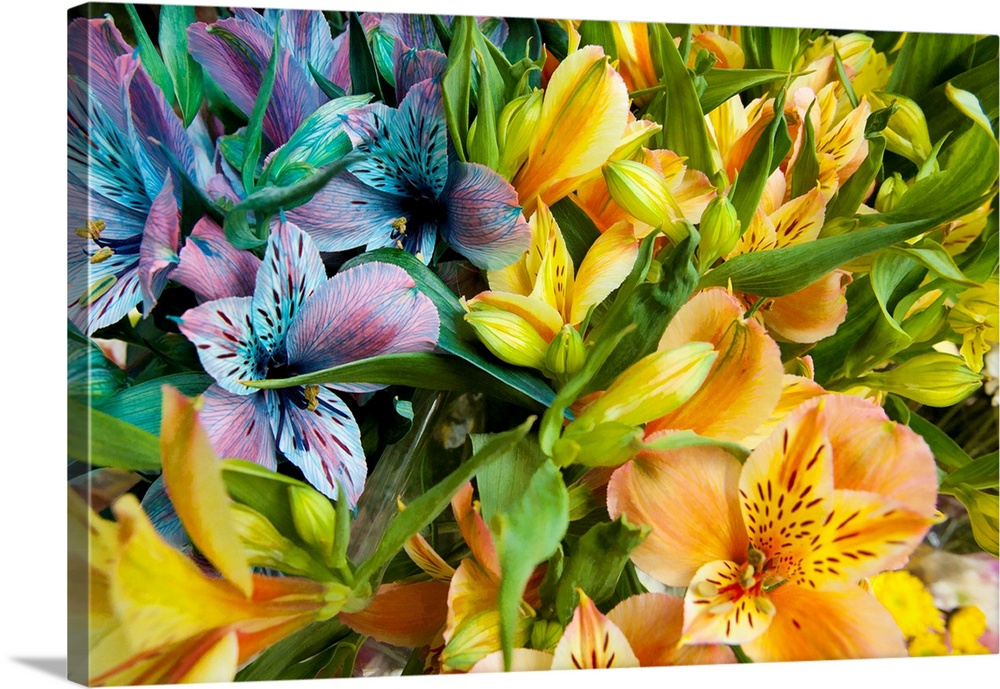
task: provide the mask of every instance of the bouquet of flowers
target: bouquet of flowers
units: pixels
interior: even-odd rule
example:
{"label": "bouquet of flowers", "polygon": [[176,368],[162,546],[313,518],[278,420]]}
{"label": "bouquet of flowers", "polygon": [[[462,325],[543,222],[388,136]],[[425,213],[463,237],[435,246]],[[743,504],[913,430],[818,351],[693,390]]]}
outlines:
{"label": "bouquet of flowers", "polygon": [[71,678],[98,685],[643,666],[996,652],[997,462],[998,245],[997,36],[986,36],[315,11],[90,5],[72,12],[68,28],[68,338]]}

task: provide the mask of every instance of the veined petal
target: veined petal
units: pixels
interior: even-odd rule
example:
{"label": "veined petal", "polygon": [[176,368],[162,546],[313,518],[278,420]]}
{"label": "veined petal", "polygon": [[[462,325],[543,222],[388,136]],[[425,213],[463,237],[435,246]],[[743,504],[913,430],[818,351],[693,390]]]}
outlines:
{"label": "veined petal", "polygon": [[608,485],[608,511],[613,520],[624,513],[630,523],[652,526],[651,534],[632,552],[632,560],[640,568],[666,585],[687,586],[699,567],[713,560],[735,560],[746,556],[748,541],[737,497],[741,466],[738,460],[721,448],[705,446],[680,450],[640,453],[635,459],[616,470]]}
{"label": "veined petal", "polygon": [[309,64],[322,73],[334,59],[334,47],[329,24],[323,12],[312,10],[293,10],[287,9],[280,13],[281,46],[288,48],[307,73]]}
{"label": "veined petal", "polygon": [[755,662],[820,660],[825,659],[874,658],[904,657],[908,654],[903,636],[887,610],[869,593],[856,586],[839,591],[818,592],[788,583],[769,594],[777,612],[766,635],[743,645],[743,649]]}
{"label": "veined petal", "polygon": [[618,288],[631,271],[638,255],[638,242],[628,222],[619,222],[603,233],[594,243],[585,256],[577,272],[572,289],[572,297],[568,321],[572,326],[581,323],[591,307],[604,301],[614,290]]}
{"label": "veined petal", "polygon": [[403,583],[391,583],[380,586],[370,604],[363,610],[353,613],[340,613],[339,619],[354,631],[373,638],[381,642],[403,647],[418,648],[430,644],[445,625],[448,610],[447,601],[449,586],[448,582],[432,581]]}
{"label": "veined petal", "polygon": [[817,238],[824,221],[826,200],[818,186],[808,192],[782,205],[775,211],[769,214],[769,218],[774,225],[776,237],[776,249],[811,241]]}
{"label": "veined petal", "polygon": [[433,548],[421,534],[417,533],[404,543],[404,550],[412,561],[433,579],[437,581],[448,582],[453,576],[455,571]]}
{"label": "veined petal", "polygon": [[381,240],[385,241],[387,246],[392,244],[391,239],[400,233],[393,225],[405,216],[402,197],[381,191],[363,182],[349,172],[343,172],[335,177],[308,202],[287,212],[286,217],[308,233],[320,251],[342,251]]}
{"label": "veined petal", "polygon": [[743,321],[743,306],[723,289],[713,288],[699,293],[683,306],[669,324],[659,344],[661,350],[677,347],[689,342],[710,342],[719,355],[700,389],[675,411],[647,425],[647,433],[665,429],[681,430],[690,429],[702,435],[725,440],[739,441],[767,419],[780,397],[783,372],[778,346],[755,321]]}
{"label": "veined petal", "polygon": [[684,624],[682,644],[743,644],[751,641],[767,631],[776,613],[774,606],[766,597],[755,596],[740,584],[742,568],[733,561],[720,560],[707,563],[696,572],[686,593],[684,601]]}
{"label": "veined petal", "polygon": [[322,385],[312,389],[313,399],[306,398],[305,388],[286,388],[278,392],[275,407],[272,411],[271,422],[279,449],[286,458],[301,469],[308,482],[329,498],[336,500],[339,496],[337,484],[341,484],[351,507],[356,505],[365,483],[367,468],[358,425],[348,408],[329,386]]}
{"label": "veined petal", "polygon": [[[431,351],[437,342],[439,323],[438,313],[430,299],[420,292],[410,276],[400,267],[381,263],[367,263],[341,272],[321,285],[300,310],[288,330],[286,345],[288,362],[302,372],[317,371],[349,362],[389,353]],[[351,386],[335,385],[339,389],[349,390]]]}
{"label": "veined petal", "polygon": [[242,384],[241,380],[257,380],[265,378],[261,360],[263,354],[254,332],[251,319],[252,297],[232,297],[211,301],[186,311],[178,322],[179,329],[196,347],[203,367],[224,390],[239,395],[254,395],[259,391]]}
{"label": "veined petal", "polygon": [[856,171],[867,154],[868,146],[867,141],[864,137],[864,130],[871,108],[865,100],[832,130],[821,138],[817,146],[817,151],[823,153],[831,155],[834,168],[836,169],[839,182],[842,183]]}
{"label": "veined petal", "polygon": [[402,102],[411,88],[422,81],[436,77],[443,73],[447,62],[447,56],[436,50],[404,50],[402,44],[397,41],[394,45],[394,66],[395,90],[398,102]]}
{"label": "veined petal", "polygon": [[316,289],[326,282],[326,273],[317,249],[310,236],[290,222],[279,222],[271,231],[263,261],[257,275],[251,313],[254,334],[269,356],[284,347],[288,330],[302,309],[303,305]]}
{"label": "veined petal", "polygon": [[118,67],[118,57],[132,54],[133,50],[124,40],[114,22],[107,19],[93,19],[77,18],[68,27],[67,59],[70,71],[78,77],[92,90],[98,101],[110,110],[113,119],[119,126],[124,127],[125,121]]}
{"label": "veined petal", "polygon": [[482,165],[471,163],[455,163],[450,166],[447,188],[444,193],[443,201],[447,208],[447,220],[441,229],[443,239],[479,267],[496,270],[512,263],[528,248],[531,235],[527,224],[523,218],[514,188],[494,171]]}
{"label": "veined petal", "polygon": [[143,313],[147,316],[155,305],[158,297],[167,283],[169,273],[179,260],[177,251],[180,237],[180,214],[173,193],[172,176],[168,174],[161,189],[152,203],[146,222],[140,247],[138,268],[143,296]]}
{"label": "veined petal", "polygon": [[775,248],[777,241],[777,236],[772,222],[759,208],[751,218],[748,228],[743,232],[732,251],[728,254],[727,258],[752,252],[769,250]]}
{"label": "veined petal", "polygon": [[269,398],[276,393],[269,391],[258,391],[258,394],[236,395],[217,385],[212,385],[203,395],[203,406],[200,413],[200,417],[217,455],[221,458],[234,458],[247,460],[273,470],[276,466],[275,454],[276,446],[270,423]]}
{"label": "veined petal", "polygon": [[467,670],[488,654],[501,650],[499,630],[499,614],[497,607],[498,583],[493,576],[471,559],[464,559],[456,570],[449,589],[447,622],[444,634],[445,647],[441,653],[440,659],[443,667],[461,671]]}
{"label": "veined petal", "polygon": [[248,597],[253,593],[250,568],[230,514],[230,499],[223,482],[220,463],[210,444],[208,435],[199,420],[199,414],[193,402],[166,384],[163,388],[163,407],[160,440],[164,486],[169,492],[176,512],[192,541],[220,572],[224,577]]}
{"label": "veined petal", "polygon": [[602,48],[598,46],[585,46],[568,56],[553,72],[545,92],[540,120],[525,165],[515,178],[514,185],[528,213],[532,212],[533,197],[553,182],[588,173],[599,167],[616,148],[628,122],[629,103],[627,87],[621,77],[609,64]]}
{"label": "veined petal", "polygon": [[574,274],[574,266],[560,229],[548,207],[540,201],[530,223],[532,234],[530,260],[531,270],[535,275],[535,283],[531,294],[532,298],[545,302],[565,317],[566,304],[573,286]]}
{"label": "veined petal", "polygon": [[227,297],[248,297],[253,295],[256,277],[261,261],[252,252],[235,249],[225,238],[222,228],[207,216],[197,222],[179,254],[179,263],[170,278],[192,290],[201,303]]}
{"label": "veined petal", "polygon": [[626,598],[607,614],[607,618],[621,630],[642,667],[736,663],[735,656],[727,646],[714,644],[698,644],[678,645],[682,635],[684,600],[679,597],[662,593],[645,593]]}
{"label": "veined petal", "polygon": [[632,650],[625,636],[619,628],[598,610],[594,604],[581,590],[579,594],[580,602],[554,651],[551,669],[590,669],[620,667],[639,667],[639,662]]}
{"label": "veined petal", "polygon": [[845,292],[852,279],[850,273],[837,269],[811,285],[797,292],[777,298],[770,302],[763,314],[763,323],[781,339],[794,342],[812,343],[833,335],[846,318],[848,306]]}
{"label": "veined petal", "polygon": [[492,535],[477,509],[478,504],[473,502],[473,491],[471,483],[466,483],[456,494],[452,499],[451,504],[455,518],[464,539],[478,563],[499,582],[500,568],[496,550]]}
{"label": "veined petal", "polygon": [[553,339],[563,326],[563,320],[561,314],[549,304],[534,297],[495,291],[488,291],[479,294],[468,302],[469,309],[473,311],[483,310],[483,307],[516,314],[529,323],[547,343]]}

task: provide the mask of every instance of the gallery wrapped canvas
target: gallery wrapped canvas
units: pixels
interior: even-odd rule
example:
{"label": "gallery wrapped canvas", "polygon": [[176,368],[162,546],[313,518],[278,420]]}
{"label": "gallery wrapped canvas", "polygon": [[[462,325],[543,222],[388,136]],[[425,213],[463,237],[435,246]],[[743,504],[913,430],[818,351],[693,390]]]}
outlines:
{"label": "gallery wrapped canvas", "polygon": [[69,10],[67,228],[69,676],[95,686],[877,658],[998,653],[998,36],[599,20],[95,3]]}

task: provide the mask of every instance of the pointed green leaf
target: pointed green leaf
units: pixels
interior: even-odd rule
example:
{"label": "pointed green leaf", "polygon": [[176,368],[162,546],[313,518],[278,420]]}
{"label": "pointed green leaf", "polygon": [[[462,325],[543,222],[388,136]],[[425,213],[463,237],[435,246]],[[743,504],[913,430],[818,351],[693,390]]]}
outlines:
{"label": "pointed green leaf", "polygon": [[737,216],[744,231],[748,228],[753,215],[757,208],[768,178],[779,165],[790,148],[791,142],[784,113],[785,91],[781,90],[774,100],[774,117],[756,142],[734,183],[730,193],[730,199],[737,211]]}
{"label": "pointed green leaf", "polygon": [[349,45],[351,84],[352,93],[356,94],[367,93],[373,94],[377,100],[384,100],[384,96],[379,78],[377,67],[362,24],[356,12],[351,12],[349,19]]}
{"label": "pointed green leaf", "polygon": [[[524,438],[503,457],[482,468],[476,475],[477,488],[483,519],[489,524],[495,515],[508,510],[522,496],[535,472],[545,460],[536,438],[529,436]],[[496,436],[494,434],[471,434],[473,450],[477,452]]]}
{"label": "pointed green leaf", "polygon": [[187,28],[196,21],[194,7],[188,6],[162,5],[160,11],[159,42],[166,68],[171,76],[185,127],[191,124],[202,104],[204,91],[201,65],[192,58],[188,51],[187,42]]}
{"label": "pointed green leaf", "polygon": [[158,471],[161,465],[160,446],[158,437],[133,425],[71,399],[68,403],[68,439],[67,454],[69,459],[91,464],[95,466],[111,467],[136,471]]}
{"label": "pointed green leaf", "polygon": [[776,70],[756,69],[730,69],[712,68],[704,76],[707,85],[699,100],[704,114],[709,113],[734,96],[754,87],[769,84],[795,76],[795,74]]}
{"label": "pointed green leaf", "polygon": [[468,160],[465,146],[468,136],[470,97],[472,77],[472,54],[476,27],[474,17],[457,16],[451,28],[452,34],[445,71],[442,80],[442,91],[446,120],[450,136],[459,160],[464,161]]}
{"label": "pointed green leaf", "polygon": [[203,393],[213,382],[212,377],[198,373],[181,373],[162,377],[133,386],[109,398],[94,401],[95,407],[104,413],[125,421],[153,434],[158,434],[161,422],[162,400],[162,385],[168,384],[187,396],[193,396]]}
{"label": "pointed green leaf", "polygon": [[154,44],[147,32],[139,16],[134,4],[129,3],[124,6],[131,21],[133,30],[139,45],[139,60],[152,80],[163,92],[166,102],[172,107],[175,103],[174,86],[169,72]]}
{"label": "pointed green leaf", "polygon": [[244,156],[241,168],[243,185],[247,193],[252,193],[256,188],[256,174],[262,143],[263,119],[269,103],[276,77],[277,64],[280,54],[280,31],[275,31],[272,50],[249,120],[244,136]]}
{"label": "pointed green leaf", "polygon": [[921,33],[907,33],[895,64],[886,90],[917,100],[933,88],[971,67],[971,53],[966,53],[975,42],[975,36],[966,34]]}
{"label": "pointed green leaf", "polygon": [[941,483],[939,489],[943,493],[948,493],[956,487],[962,485],[974,489],[996,489],[1000,480],[1000,462],[998,462],[998,452],[994,452],[975,459],[965,466],[948,475]]}

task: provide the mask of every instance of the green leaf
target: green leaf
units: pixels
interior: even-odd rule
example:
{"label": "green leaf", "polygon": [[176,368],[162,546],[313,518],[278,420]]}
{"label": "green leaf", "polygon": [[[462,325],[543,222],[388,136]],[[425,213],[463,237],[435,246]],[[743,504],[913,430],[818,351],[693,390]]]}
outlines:
{"label": "green leaf", "polygon": [[998,452],[994,452],[975,459],[965,466],[948,475],[940,484],[939,491],[943,493],[949,493],[958,486],[963,485],[972,489],[996,489],[1000,480],[1000,463],[998,463]]}
{"label": "green leaf", "polygon": [[585,20],[580,23],[578,28],[581,38],[581,45],[598,45],[602,47],[605,53],[611,61],[618,60],[617,44],[611,22],[600,20]]}
{"label": "green leaf", "polygon": [[310,73],[320,88],[326,96],[332,100],[345,97],[346,93],[343,88],[328,79],[321,73],[310,63],[307,63]]}
{"label": "green leaf", "polygon": [[928,238],[924,238],[915,244],[895,247],[893,250],[911,258],[923,265],[936,275],[951,282],[968,287],[978,287],[978,283],[970,280],[963,274],[943,246]]}
{"label": "green leaf", "polygon": [[395,516],[382,536],[372,556],[358,567],[356,579],[363,588],[366,584],[371,589],[363,592],[369,594],[374,591],[374,579],[388,562],[401,550],[405,541],[425,527],[445,509],[456,492],[486,465],[503,456],[525,437],[535,420],[533,415],[518,427],[497,435],[447,477],[407,505],[405,509]]}
{"label": "green leaf", "polygon": [[188,6],[162,5],[160,9],[159,42],[165,66],[173,80],[174,88],[185,128],[190,125],[201,106],[204,94],[202,70],[200,64],[192,58],[188,51],[187,40],[187,28],[196,21],[194,7]]}
{"label": "green leaf", "polygon": [[352,92],[356,94],[367,93],[374,94],[377,100],[384,100],[384,96],[379,78],[377,67],[362,24],[356,12],[350,12],[348,35],[350,62],[349,66]]}
{"label": "green leaf", "polygon": [[934,87],[967,70],[970,66],[971,52],[968,59],[963,59],[963,55],[975,43],[975,36],[966,34],[921,33],[907,33],[894,67],[886,90],[917,100]]}
{"label": "green leaf", "polygon": [[1000,539],[998,539],[998,529],[1000,529],[1000,508],[998,496],[958,485],[954,490],[954,494],[962,503],[968,512],[974,538],[983,550],[996,557],[1000,554]]}
{"label": "green leaf", "polygon": [[68,400],[68,445],[67,454],[70,459],[98,466],[138,471],[159,471],[161,465],[160,444],[157,436],[119,419],[75,401]]}
{"label": "green leaf", "polygon": [[[882,162],[886,144],[885,138],[880,135],[874,135],[868,142],[868,154],[857,171],[839,188],[827,207],[824,226],[820,236],[826,236],[824,233],[834,219],[854,216],[866,198],[882,167]],[[872,117],[882,111],[878,111],[870,116],[868,122],[872,123]]]}
{"label": "green leaf", "polygon": [[711,179],[715,174],[716,170],[712,155],[712,150],[700,100],[694,84],[669,31],[661,24],[653,24],[651,31],[652,49],[658,50],[663,69],[662,79],[664,102],[661,132],[663,147],[687,157],[687,165],[706,173]]}
{"label": "green leaf", "polygon": [[[479,163],[495,169],[499,161],[499,150],[497,140],[497,119],[498,115],[486,59],[479,50],[475,50],[476,59],[479,67],[479,87],[477,97],[477,114],[470,132],[468,144],[470,162]],[[488,64],[492,64],[491,57]]]}
{"label": "green leaf", "polygon": [[655,350],[669,322],[691,295],[698,281],[698,271],[693,258],[699,239],[697,231],[688,224],[689,235],[675,247],[663,261],[658,281],[646,282],[654,236],[649,234],[640,246],[640,252],[632,272],[623,284],[604,319],[588,334],[587,343],[595,342],[634,323],[638,328],[626,336],[611,355],[602,370],[591,381],[590,390],[605,390],[613,380],[631,364]]}
{"label": "green leaf", "polygon": [[142,383],[122,391],[112,397],[94,401],[94,406],[104,413],[131,424],[151,434],[158,434],[161,422],[162,386],[169,385],[177,389],[186,396],[194,396],[202,393],[215,381],[209,376],[198,373],[180,373],[166,376]]}
{"label": "green leaf", "polygon": [[339,642],[335,648],[329,661],[318,673],[304,678],[351,678],[358,653],[366,638],[359,634],[353,634]]}
{"label": "green leaf", "polygon": [[166,66],[157,50],[155,45],[149,36],[133,3],[126,3],[125,8],[131,21],[133,30],[139,45],[139,59],[151,79],[162,91],[168,105],[172,107],[175,103],[174,86]]}
{"label": "green leaf", "polygon": [[840,55],[834,42],[833,47],[835,65],[840,82],[844,89],[852,108],[857,108],[859,103],[857,96],[854,91],[852,84],[846,72]]}
{"label": "green leaf", "polygon": [[793,73],[766,69],[728,69],[714,68],[703,74],[707,85],[699,100],[704,114],[709,113],[734,96],[754,87],[769,84],[795,76]]}
{"label": "green leaf", "polygon": [[468,136],[468,131],[472,69],[472,55],[476,26],[474,17],[461,16],[456,17],[451,28],[452,37],[448,52],[448,58],[442,81],[442,93],[446,120],[450,136],[459,160],[468,161],[465,146]]}
{"label": "green leaf", "polygon": [[127,380],[127,374],[107,358],[102,350],[93,341],[76,331],[74,336],[75,327],[70,323],[70,336],[68,340],[67,379],[67,391],[70,396],[92,399],[92,403],[97,404],[122,390]]}
{"label": "green leaf", "polygon": [[646,537],[650,530],[648,526],[633,526],[623,516],[613,522],[596,524],[582,536],[568,557],[556,594],[556,610],[559,621],[564,625],[568,624],[578,603],[577,588],[581,588],[597,605],[607,602],[613,595],[631,553]]}
{"label": "green leaf", "polygon": [[[524,438],[504,456],[481,469],[476,476],[477,485],[482,517],[489,524],[495,515],[508,510],[524,493],[534,473],[545,460],[536,438],[529,436]],[[471,434],[473,451],[477,452],[497,434]]]}
{"label": "green leaf", "polygon": [[393,58],[394,38],[379,27],[378,27],[371,33],[371,47],[373,58],[379,74],[389,86],[395,87],[395,81],[393,71]]}
{"label": "green leaf", "polygon": [[810,115],[812,108],[816,106],[816,101],[810,104],[805,116],[805,133],[801,149],[793,169],[791,198],[796,198],[808,192],[815,187],[819,173],[819,163],[816,148],[814,128]]}
{"label": "green leaf", "polygon": [[970,211],[981,204],[980,198],[970,203],[950,209],[943,215],[851,232],[844,235],[820,238],[808,243],[772,250],[740,255],[711,271],[703,278],[699,288],[715,285],[726,285],[731,279],[733,289],[755,295],[771,297],[790,294],[808,286],[839,266],[927,231],[940,224]]}
{"label": "green leaf", "polygon": [[741,34],[743,38],[743,45],[747,59],[747,64],[752,67],[790,71],[799,53],[799,30],[792,28],[766,27],[744,27]]}
{"label": "green leaf", "polygon": [[542,38],[538,23],[535,19],[513,18],[507,18],[509,30],[507,39],[503,46],[503,51],[510,62],[514,63],[524,58],[536,59],[540,57]]}
{"label": "green leaf", "polygon": [[[555,394],[549,386],[525,370],[503,364],[490,355],[482,354],[473,331],[463,318],[465,312],[457,298],[429,268],[409,253],[397,249],[387,248],[367,252],[345,263],[345,268],[373,261],[387,263],[401,267],[411,276],[420,291],[431,299],[437,307],[441,324],[439,333],[438,346],[441,350],[454,355],[483,371],[509,389],[500,394],[528,408],[543,409],[555,399]],[[498,394],[494,385],[493,393]]]}
{"label": "green leaf", "polygon": [[[982,106],[987,117],[991,120],[997,119],[1000,99],[1000,82],[997,77],[1000,60],[995,58],[955,77],[948,82],[955,88],[962,89],[975,95]],[[928,131],[932,140],[938,140],[949,132],[957,130],[967,124],[964,114],[956,108],[952,107],[945,92],[946,85],[942,85],[927,93],[917,103],[927,116]]]}
{"label": "green leaf", "polygon": [[924,438],[931,450],[938,464],[950,472],[960,469],[968,465],[973,461],[963,449],[934,424],[915,413],[910,417],[909,427]]}
{"label": "green leaf", "polygon": [[236,674],[236,681],[264,681],[277,679],[287,668],[317,655],[351,634],[351,630],[334,617],[329,620],[312,624],[279,641],[265,650],[254,660]]}
{"label": "green leaf", "polygon": [[551,557],[557,550],[569,524],[569,497],[560,472],[550,460],[545,461],[531,479],[520,500],[507,511],[495,516],[491,525],[495,534],[497,554],[502,573],[497,602],[500,614],[500,631],[505,669],[510,669],[514,638],[518,623],[518,613],[525,586],[534,568]]}
{"label": "green leaf", "polygon": [[272,51],[252,110],[244,136],[244,156],[241,168],[243,185],[247,193],[252,193],[256,188],[256,172],[262,144],[263,124],[263,119],[269,103],[276,77],[277,63],[281,53],[280,38],[281,32],[276,30],[272,46]]}
{"label": "green leaf", "polygon": [[578,269],[590,248],[601,234],[586,212],[578,206],[571,198],[567,197],[552,205],[550,210],[563,235],[567,249],[573,261],[574,265]]}
{"label": "green leaf", "polygon": [[730,193],[730,199],[737,211],[737,216],[744,231],[748,228],[753,215],[757,208],[768,178],[779,165],[792,144],[784,114],[785,91],[781,90],[774,100],[774,116],[755,144],[734,183]]}

